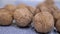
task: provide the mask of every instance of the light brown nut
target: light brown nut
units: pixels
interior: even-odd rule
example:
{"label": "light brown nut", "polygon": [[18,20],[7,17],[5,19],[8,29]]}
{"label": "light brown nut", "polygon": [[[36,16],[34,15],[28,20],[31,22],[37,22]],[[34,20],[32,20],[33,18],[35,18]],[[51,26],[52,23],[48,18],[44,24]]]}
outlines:
{"label": "light brown nut", "polygon": [[47,5],[47,6],[51,5],[49,6],[54,5],[54,0],[45,0],[45,2]]}
{"label": "light brown nut", "polygon": [[15,19],[17,23],[15,23],[19,26],[24,27],[28,26],[31,21],[33,16],[31,12],[26,8],[19,8],[21,9],[16,9],[16,11],[14,13],[14,19]]}
{"label": "light brown nut", "polygon": [[58,19],[55,26],[58,32],[59,31],[60,33],[60,19]]}
{"label": "light brown nut", "polygon": [[11,4],[9,4],[4,7],[4,8],[10,11],[12,11],[16,9],[16,6]]}
{"label": "light brown nut", "polygon": [[28,10],[34,15],[35,14],[35,10],[36,8],[31,6],[27,6]]}
{"label": "light brown nut", "polygon": [[42,2],[44,3],[38,4],[37,8],[38,7],[40,11],[41,12],[48,12],[52,14],[52,12],[46,5],[46,3]]}
{"label": "light brown nut", "polygon": [[40,12],[41,12],[39,8],[36,8],[34,16],[35,15]]}
{"label": "light brown nut", "polygon": [[54,20],[52,15],[48,12],[42,12],[38,13],[34,16],[33,21],[34,28],[35,28],[37,32],[39,32],[46,33],[51,31],[54,27]]}
{"label": "light brown nut", "polygon": [[4,7],[7,11],[8,9],[8,12],[11,12],[9,13],[13,15],[13,14],[16,8],[16,6],[11,4],[9,4]]}
{"label": "light brown nut", "polygon": [[60,10],[57,10],[56,12],[56,9],[54,13],[53,11],[53,15],[55,19],[59,19],[60,17]]}
{"label": "light brown nut", "polygon": [[39,8],[41,11],[42,12],[47,12],[52,13],[48,8],[47,6],[46,8],[46,4],[42,3],[43,4],[40,4]]}
{"label": "light brown nut", "polygon": [[0,25],[8,25],[12,24],[12,17],[10,13],[8,12],[2,12],[1,10],[0,15]]}

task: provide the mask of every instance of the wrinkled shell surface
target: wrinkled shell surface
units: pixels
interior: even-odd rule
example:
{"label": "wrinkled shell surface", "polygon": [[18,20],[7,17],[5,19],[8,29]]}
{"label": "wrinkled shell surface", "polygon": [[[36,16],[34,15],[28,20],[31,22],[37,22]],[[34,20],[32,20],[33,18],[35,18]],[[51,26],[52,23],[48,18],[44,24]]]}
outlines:
{"label": "wrinkled shell surface", "polygon": [[41,13],[37,13],[34,18],[33,21],[34,27],[38,33],[39,32],[46,33],[51,31],[54,27],[54,20],[52,15],[48,12],[39,12]]}
{"label": "wrinkled shell surface", "polygon": [[22,27],[28,26],[29,22],[30,23],[33,16],[31,12],[26,8],[22,9],[24,8],[19,8],[21,9],[17,9],[14,14],[14,19],[15,19],[17,23],[15,23],[19,26],[23,26]]}
{"label": "wrinkled shell surface", "polygon": [[34,15],[35,14],[35,10],[36,8],[35,7],[27,6],[28,10]]}
{"label": "wrinkled shell surface", "polygon": [[10,11],[12,11],[16,9],[16,6],[11,4],[9,4],[4,7],[4,8]]}

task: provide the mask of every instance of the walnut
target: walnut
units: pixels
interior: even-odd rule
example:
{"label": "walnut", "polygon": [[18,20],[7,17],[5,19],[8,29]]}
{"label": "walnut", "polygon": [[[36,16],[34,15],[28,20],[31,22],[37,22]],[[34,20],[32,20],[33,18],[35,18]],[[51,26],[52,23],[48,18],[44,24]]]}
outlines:
{"label": "walnut", "polygon": [[0,12],[0,25],[8,25],[12,24],[12,15],[8,12],[6,10],[2,9]]}
{"label": "walnut", "polygon": [[38,13],[34,16],[33,21],[34,28],[35,28],[37,32],[39,32],[46,33],[51,31],[54,27],[54,20],[52,15],[48,12],[42,12]]}
{"label": "walnut", "polygon": [[19,8],[21,9],[16,9],[16,11],[14,13],[14,19],[15,19],[17,23],[15,23],[19,26],[24,27],[28,26],[31,21],[33,16],[31,12],[26,8]]}
{"label": "walnut", "polygon": [[55,26],[58,32],[60,32],[60,19],[58,19]]}

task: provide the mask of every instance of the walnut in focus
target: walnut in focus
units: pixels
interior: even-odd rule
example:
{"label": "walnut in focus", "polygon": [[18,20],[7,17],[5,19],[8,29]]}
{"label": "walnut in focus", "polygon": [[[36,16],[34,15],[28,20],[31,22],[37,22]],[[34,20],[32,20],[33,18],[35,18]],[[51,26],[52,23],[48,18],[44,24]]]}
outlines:
{"label": "walnut in focus", "polygon": [[37,32],[46,33],[51,31],[54,27],[54,20],[52,15],[48,12],[41,12],[39,13],[38,13],[34,16],[33,21],[34,28],[35,28]]}
{"label": "walnut in focus", "polygon": [[33,17],[32,13],[26,8],[19,8],[21,9],[16,9],[16,11],[14,13],[14,19],[15,19],[17,23],[16,24],[21,27],[25,27],[29,25]]}

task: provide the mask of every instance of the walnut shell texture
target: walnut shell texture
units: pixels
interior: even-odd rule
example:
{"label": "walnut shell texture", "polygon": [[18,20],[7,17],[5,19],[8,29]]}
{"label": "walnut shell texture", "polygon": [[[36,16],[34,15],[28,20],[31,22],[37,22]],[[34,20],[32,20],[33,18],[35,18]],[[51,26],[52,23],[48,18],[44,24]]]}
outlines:
{"label": "walnut shell texture", "polygon": [[28,25],[31,21],[33,16],[31,12],[26,8],[19,8],[21,9],[17,9],[14,13],[14,19],[15,19],[17,23],[15,23],[19,26],[23,26],[22,27],[28,26]]}
{"label": "walnut shell texture", "polygon": [[38,33],[39,32],[46,33],[51,31],[54,27],[54,20],[52,15],[48,12],[41,12],[39,13],[38,13],[34,16],[33,21],[34,27]]}

